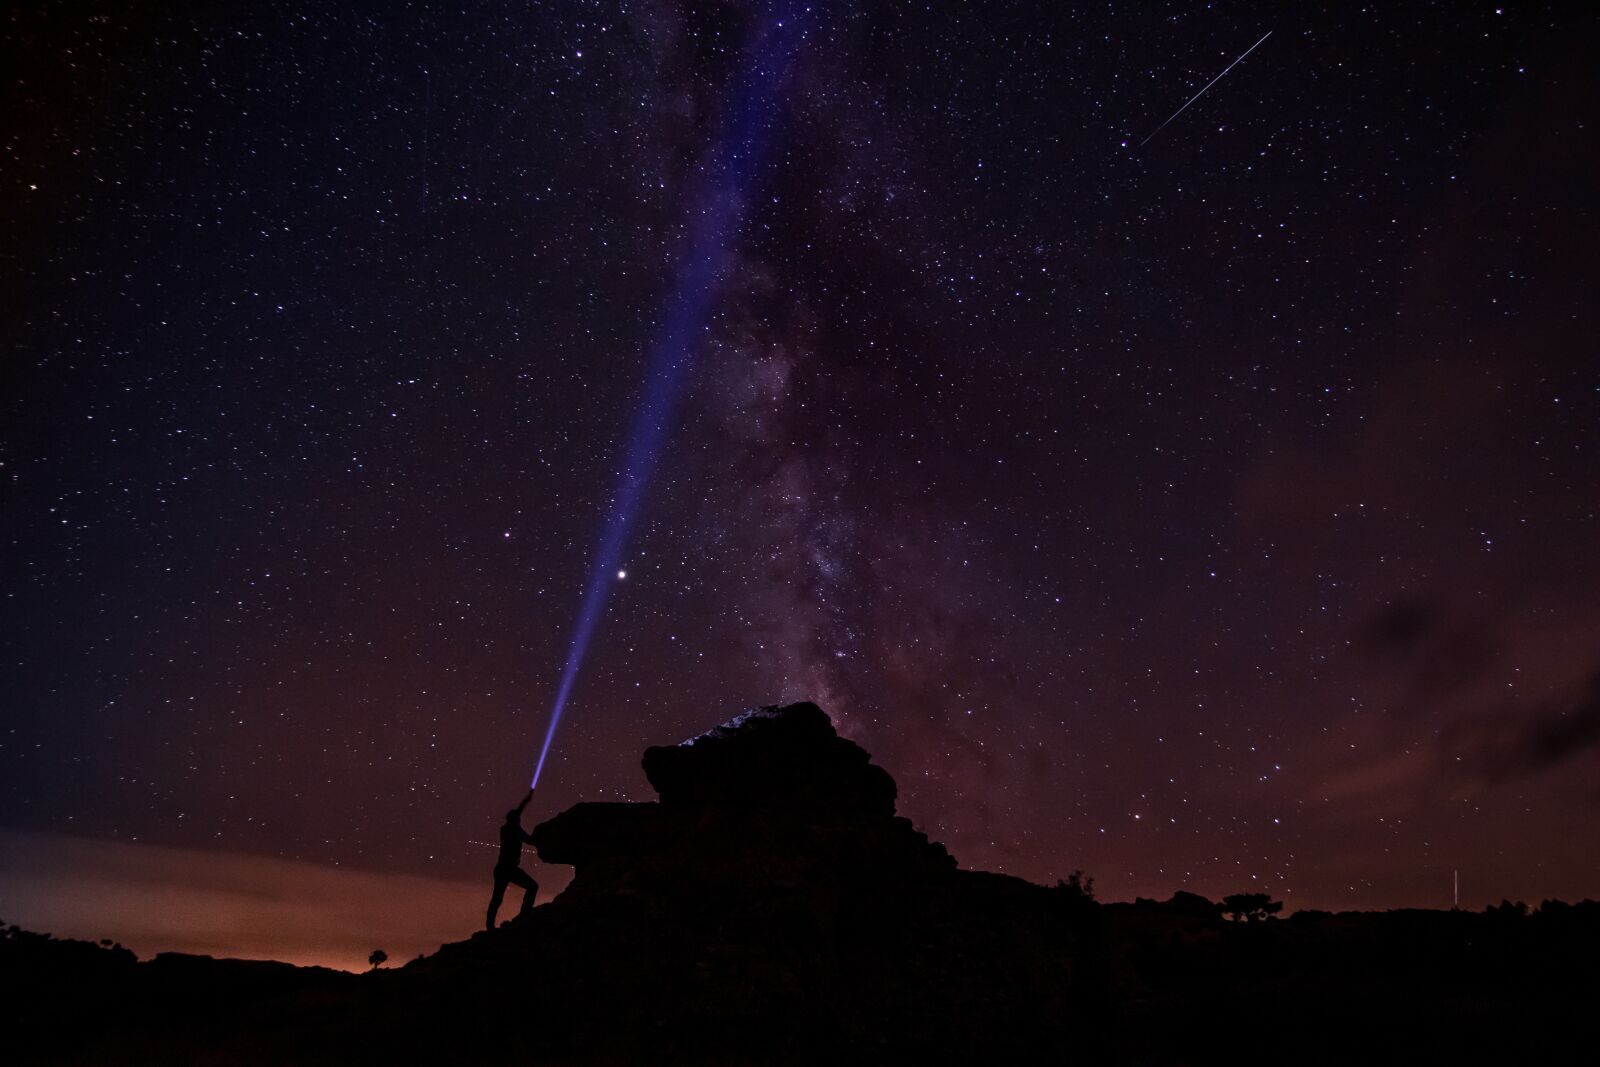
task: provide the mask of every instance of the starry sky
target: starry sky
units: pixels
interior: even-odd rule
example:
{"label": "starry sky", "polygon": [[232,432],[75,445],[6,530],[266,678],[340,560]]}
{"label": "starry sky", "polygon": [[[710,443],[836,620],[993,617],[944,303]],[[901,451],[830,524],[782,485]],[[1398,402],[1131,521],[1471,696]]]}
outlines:
{"label": "starry sky", "polygon": [[[530,814],[535,821],[580,800],[649,798],[638,757],[757,704],[814,698],[900,782],[900,809],[968,865],[1047,882],[1082,867],[1107,899],[1264,889],[1295,907],[1448,906],[1456,869],[1464,903],[1600,894],[1600,363],[1595,212],[1598,18],[1582,4],[1074,5],[816,3],[761,129],[768,148],[721,246],[669,429]],[[0,826],[86,864],[145,845],[185,861],[296,864],[311,885],[336,868],[473,889],[487,879],[495,824],[530,774],[668,309],[753,46],[789,3],[500,3],[53,5],[10,12],[4,174]],[[1160,124],[1267,31],[1272,36],[1146,144]]]}

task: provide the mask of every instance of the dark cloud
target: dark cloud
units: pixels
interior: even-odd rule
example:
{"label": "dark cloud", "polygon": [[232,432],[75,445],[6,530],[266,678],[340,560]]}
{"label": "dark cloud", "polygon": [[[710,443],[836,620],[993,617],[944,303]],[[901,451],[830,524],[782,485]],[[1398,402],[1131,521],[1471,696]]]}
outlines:
{"label": "dark cloud", "polygon": [[1404,653],[1412,650],[1439,625],[1439,613],[1433,605],[1412,601],[1402,601],[1390,605],[1370,618],[1358,631],[1358,642],[1364,650],[1373,653]]}
{"label": "dark cloud", "polygon": [[1493,785],[1538,774],[1584,756],[1600,746],[1600,666],[1585,684],[1526,710],[1508,707],[1462,722],[1444,736],[1444,750],[1448,761],[1482,784]]}
{"label": "dark cloud", "polygon": [[1405,688],[1404,709],[1411,712],[1426,710],[1471,688],[1501,660],[1508,638],[1506,631],[1516,627],[1515,613],[1502,606],[1499,616],[1474,603],[1452,603],[1442,598],[1395,601],[1357,627],[1355,644],[1374,666],[1398,673]]}

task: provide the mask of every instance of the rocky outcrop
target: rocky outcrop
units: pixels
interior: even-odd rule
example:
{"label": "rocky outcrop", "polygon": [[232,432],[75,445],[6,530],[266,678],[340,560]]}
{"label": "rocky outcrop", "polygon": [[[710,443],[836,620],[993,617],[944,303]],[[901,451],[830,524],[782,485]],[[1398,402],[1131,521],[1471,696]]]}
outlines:
{"label": "rocky outcrop", "polygon": [[642,766],[659,799],[648,803],[583,803],[537,826],[531,833],[542,861],[573,865],[575,877],[555,902],[407,969],[469,983],[523,965],[538,973],[516,975],[522,995],[543,1003],[541,1037],[555,1050],[580,1057],[611,1046],[618,1061],[805,1062],[853,1048],[852,1060],[881,1061],[1018,1058],[1078,1034],[1106,987],[1094,916],[1076,898],[1007,876],[961,871],[946,850],[895,813],[896,784],[859,745],[839,736],[824,711],[809,703],[753,710],[679,745],[647,749]]}
{"label": "rocky outcrop", "polygon": [[712,806],[794,810],[866,819],[893,816],[897,790],[891,775],[872,763],[865,749],[837,735],[829,717],[813,703],[798,703],[782,707],[768,707],[749,711],[712,730],[674,746],[650,747],[643,755],[643,770],[665,806],[684,808]]}
{"label": "rocky outcrop", "polygon": [[948,852],[894,814],[895,783],[859,746],[838,736],[826,714],[810,703],[755,710],[677,746],[648,748],[643,757],[644,772],[662,799],[644,804],[582,803],[537,826],[532,835],[541,860],[573,865],[577,873],[566,894],[576,896],[609,891],[646,891],[675,897],[715,892],[718,896],[765,895],[788,888],[810,892],[843,883],[924,878],[956,869]]}

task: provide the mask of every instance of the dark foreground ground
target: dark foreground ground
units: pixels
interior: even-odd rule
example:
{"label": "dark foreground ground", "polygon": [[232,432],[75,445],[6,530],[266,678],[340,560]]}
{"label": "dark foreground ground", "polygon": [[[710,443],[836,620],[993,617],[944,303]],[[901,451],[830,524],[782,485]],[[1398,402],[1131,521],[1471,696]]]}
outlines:
{"label": "dark foreground ground", "polygon": [[1493,908],[1486,912],[1300,913],[1281,920],[1226,922],[1213,904],[1185,893],[1163,903],[1097,904],[1075,886],[1043,887],[1002,875],[958,870],[950,854],[894,814],[895,782],[810,704],[755,712],[681,745],[648,750],[643,769],[661,799],[643,804],[580,804],[533,829],[540,858],[576,868],[568,889],[525,917],[396,968],[359,975],[276,964],[165,955],[143,963],[121,949],[9,931],[0,945],[0,1063],[893,1064],[907,1063],[1358,1064],[1595,1063],[1600,997],[1600,903]]}
{"label": "dark foreground ground", "polygon": [[[561,939],[559,932],[534,933],[535,919],[558,920],[559,904],[542,909],[529,919],[397,970],[358,975],[277,964],[170,955],[139,963],[127,951],[12,932],[0,946],[1,1061],[12,1063],[742,1063],[1069,1062],[1126,1064],[1347,1063],[1593,1063],[1596,1052],[1600,905],[1546,906],[1533,914],[1434,912],[1307,914],[1253,924],[1229,923],[1158,905],[1090,905],[1063,902],[1082,941],[1058,974],[987,975],[976,946],[929,945],[950,957],[948,969],[916,973],[893,955],[855,961],[859,974],[831,976],[832,988],[806,986],[798,977],[815,963],[768,963],[766,972],[714,950],[561,973],[521,954]],[[638,931],[620,915],[607,951],[618,954]],[[1041,950],[1037,968],[1048,972],[1050,952]]]}

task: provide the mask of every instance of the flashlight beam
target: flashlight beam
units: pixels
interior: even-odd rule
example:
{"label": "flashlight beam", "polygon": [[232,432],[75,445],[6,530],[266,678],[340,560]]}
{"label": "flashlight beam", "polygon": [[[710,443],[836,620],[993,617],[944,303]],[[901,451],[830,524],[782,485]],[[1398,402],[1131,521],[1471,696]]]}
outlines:
{"label": "flashlight beam", "polygon": [[599,621],[630,531],[658,460],[716,291],[719,263],[742,224],[746,201],[773,131],[789,69],[805,31],[796,19],[780,19],[766,26],[745,54],[740,80],[731,99],[735,104],[703,167],[704,180],[692,201],[687,223],[689,234],[657,339],[651,350],[639,413],[632,430],[605,526],[596,551],[529,789],[537,786]]}

